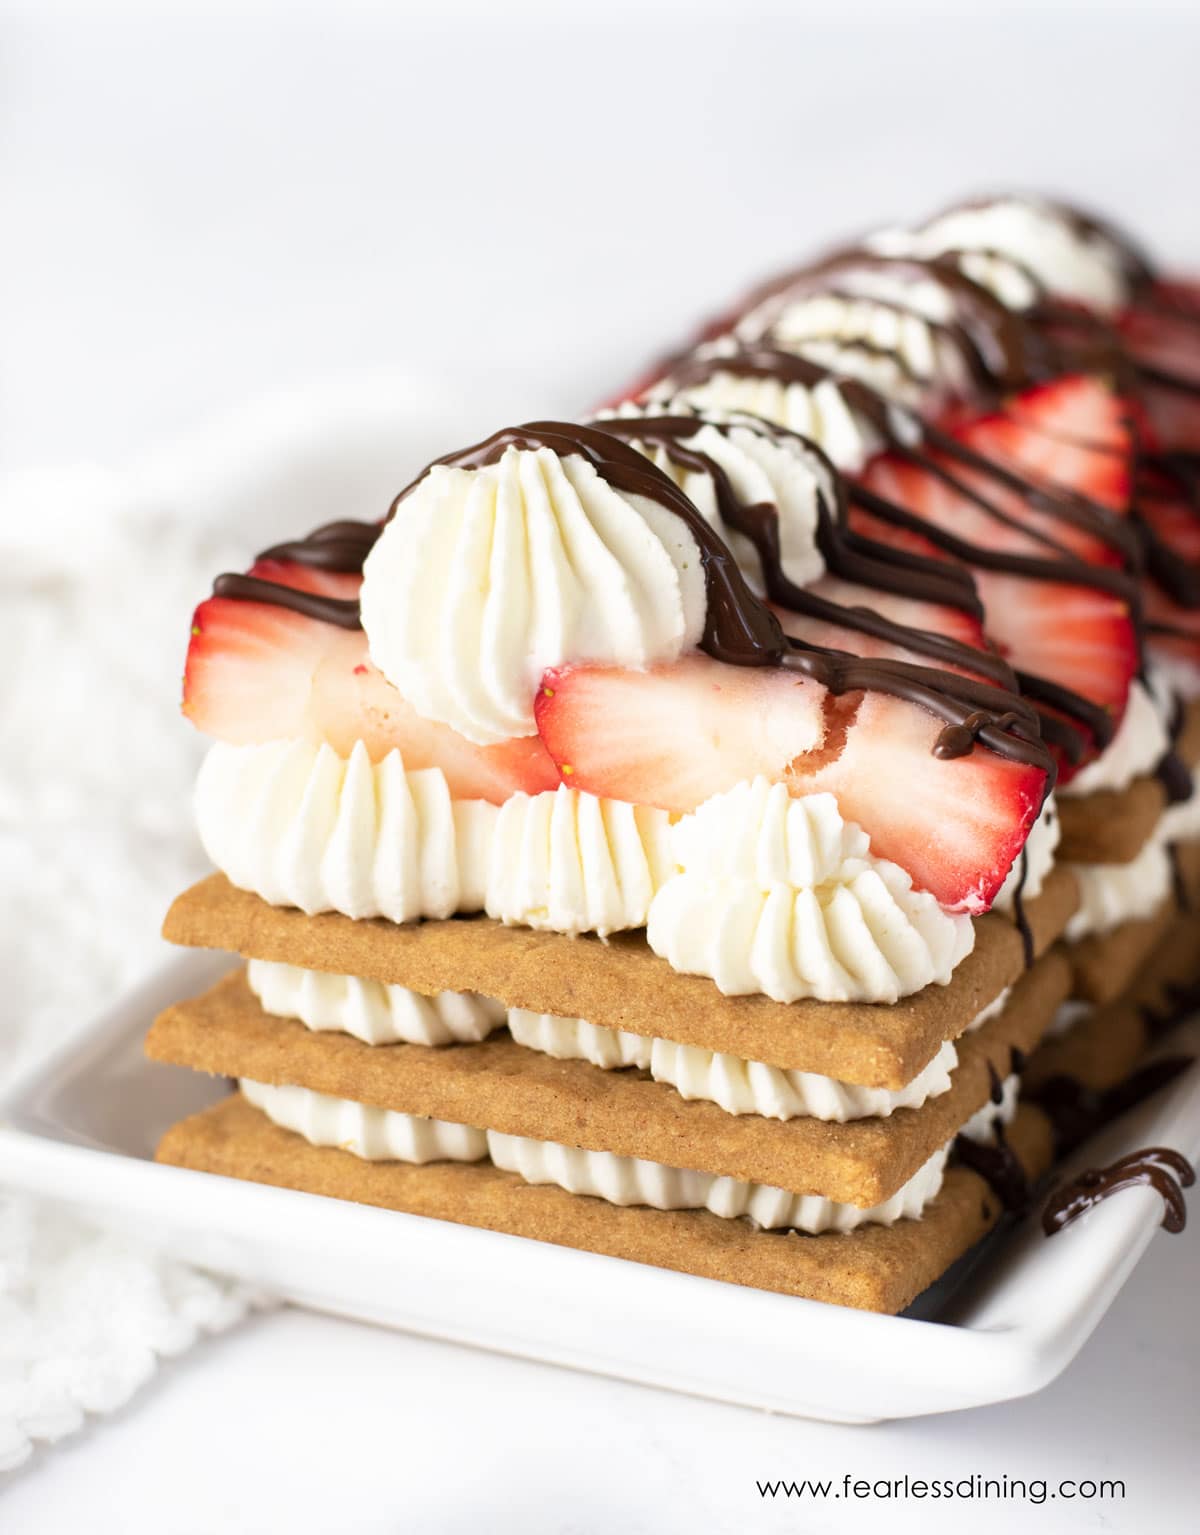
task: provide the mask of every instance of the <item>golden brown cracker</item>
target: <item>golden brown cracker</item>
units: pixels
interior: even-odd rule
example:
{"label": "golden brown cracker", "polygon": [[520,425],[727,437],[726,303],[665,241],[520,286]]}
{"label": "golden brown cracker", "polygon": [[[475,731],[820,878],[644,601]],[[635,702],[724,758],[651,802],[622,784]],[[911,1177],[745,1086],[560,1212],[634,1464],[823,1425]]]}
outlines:
{"label": "golden brown cracker", "polygon": [[[620,1207],[551,1186],[531,1186],[489,1164],[368,1162],[338,1149],[316,1147],[275,1125],[237,1095],[169,1129],[157,1151],[159,1162],[520,1236],[746,1286],[878,1312],[898,1313],[992,1228],[1000,1214],[999,1202],[983,1180],[964,1166],[950,1167],[940,1192],[919,1219],[819,1236],[759,1230],[745,1220],[725,1219],[703,1211],[660,1211],[646,1207]],[[1009,1132],[1009,1140],[1031,1177],[1041,1175],[1051,1160],[1049,1125],[1036,1109],[1022,1108]]]}
{"label": "golden brown cracker", "polygon": [[[1057,801],[1062,836],[1055,856],[1062,862],[1093,863],[1126,863],[1137,857],[1168,804],[1164,783],[1154,775],[1139,776],[1125,790],[1103,790],[1078,798],[1060,795]],[[1175,745],[1176,754],[1192,769],[1200,764],[1200,700],[1188,704]]]}
{"label": "golden brown cracker", "polygon": [[1020,979],[1003,1013],[958,1041],[959,1061],[948,1092],[890,1116],[843,1123],[730,1114],[712,1102],[686,1100],[671,1086],[634,1070],[607,1071],[581,1060],[560,1060],[516,1044],[505,1030],[481,1043],[434,1048],[405,1044],[370,1046],[346,1034],[311,1031],[301,1023],[266,1014],[239,972],[227,977],[202,997],[170,1007],[155,1023],[145,1045],[151,1059],[221,1075],[300,1087],[377,1107],[703,1171],[870,1207],[888,1198],[989,1099],[991,1065],[1002,1078],[1011,1068],[1014,1048],[1028,1055],[1068,991],[1070,968],[1060,954],[1051,953]]}
{"label": "golden brown cracker", "polygon": [[1124,1080],[1135,1068],[1153,1038],[1155,1025],[1169,1019],[1181,1003],[1200,1002],[1196,984],[1200,979],[1200,918],[1190,916],[1174,921],[1127,990],[1116,1001],[1097,1009],[1059,1036],[1044,1041],[1033,1054],[1023,1074],[1023,1090],[1036,1090],[1056,1075],[1074,1078],[1086,1087],[1102,1091]]}
{"label": "golden brown cracker", "polygon": [[[955,1036],[1023,970],[1022,943],[1012,923],[998,914],[978,919],[976,947],[945,986],[933,986],[891,1005],[816,1002],[779,1003],[762,996],[725,997],[706,977],[680,975],[650,949],[642,932],[617,934],[606,942],[502,925],[483,916],[398,925],[381,920],[354,920],[332,913],[311,917],[292,909],[274,907],[214,874],[177,897],[166,918],[163,935],[177,944],[231,950],[245,956],[398,984],[428,995],[445,990],[478,992],[531,1011],[586,1018],[596,1024],[866,1085],[899,1089],[922,1069],[945,1039]],[[1040,895],[1028,903],[1027,915],[1039,954],[1057,937],[1077,904],[1077,887],[1068,871],[1055,870]]]}

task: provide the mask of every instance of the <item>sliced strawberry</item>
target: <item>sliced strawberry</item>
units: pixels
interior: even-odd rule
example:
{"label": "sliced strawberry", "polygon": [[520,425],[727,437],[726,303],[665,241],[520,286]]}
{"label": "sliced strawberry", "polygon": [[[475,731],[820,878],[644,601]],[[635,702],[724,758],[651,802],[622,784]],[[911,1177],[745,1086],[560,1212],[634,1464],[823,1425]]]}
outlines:
{"label": "sliced strawberry", "polygon": [[1119,327],[1130,354],[1142,365],[1141,396],[1160,446],[1177,451],[1200,451],[1200,283],[1181,280],[1158,283],[1152,292],[1123,316]]}
{"label": "sliced strawberry", "polygon": [[1158,283],[1147,297],[1127,311],[1120,321],[1120,331],[1131,353],[1139,360],[1157,369],[1200,383],[1200,282],[1181,280]]}
{"label": "sliced strawberry", "polygon": [[1073,375],[1031,388],[1009,401],[1003,412],[960,425],[951,435],[975,451],[1026,476],[1036,484],[1067,489],[1121,516],[1127,512],[1130,498],[1133,445],[1128,406],[1112,388],[1093,376]]}
{"label": "sliced strawberry", "polygon": [[757,774],[786,783],[793,794],[832,791],[845,815],[868,831],[874,852],[901,865],[948,909],[986,911],[1011,866],[1041,805],[1046,775],[1039,769],[1012,762],[982,747],[961,758],[943,760],[932,754],[942,723],[922,708],[874,691],[836,699],[819,684],[782,669],[733,667],[699,656],[643,672],[575,665],[546,673],[535,707],[540,733],[565,782],[591,793],[683,812]]}
{"label": "sliced strawberry", "polygon": [[981,621],[972,613],[948,605],[909,597],[826,574],[808,586],[808,590],[818,596],[847,607],[860,606],[866,607],[895,623],[918,629],[926,629],[973,648],[987,649],[988,644]]}
{"label": "sliced strawberry", "polygon": [[1041,580],[980,569],[974,573],[988,616],[989,631],[1015,669],[1050,680],[1101,706],[1117,723],[1125,711],[1130,683],[1138,670],[1138,647],[1129,607],[1123,599],[1107,591],[1067,581]]}
{"label": "sliced strawberry", "polygon": [[884,657],[988,679],[988,674],[959,660],[902,642],[906,628],[941,636],[969,649],[991,652],[980,622],[974,615],[946,605],[908,598],[826,575],[807,590],[844,610],[865,609],[901,628],[895,637],[879,636],[831,615],[819,617],[776,606],[774,610],[786,634],[817,647],[844,651],[859,657]]}
{"label": "sliced strawberry", "polygon": [[[485,748],[473,744],[448,727],[421,718],[371,663],[363,631],[345,629],[268,603],[213,596],[196,609],[185,670],[183,712],[204,733],[239,745],[284,738],[323,740],[345,757],[360,739],[376,761],[398,747],[408,769],[441,768],[455,797],[489,799],[498,804],[518,790],[533,793],[556,786],[559,778],[537,735]],[[303,590],[343,599],[357,595],[360,577],[260,561],[250,574]]]}

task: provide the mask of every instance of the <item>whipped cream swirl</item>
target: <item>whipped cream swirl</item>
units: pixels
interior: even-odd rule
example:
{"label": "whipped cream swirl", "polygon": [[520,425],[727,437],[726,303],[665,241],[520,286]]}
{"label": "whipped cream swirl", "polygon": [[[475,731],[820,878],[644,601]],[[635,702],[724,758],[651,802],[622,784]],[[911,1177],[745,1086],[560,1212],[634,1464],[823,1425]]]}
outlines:
{"label": "whipped cream swirl", "polygon": [[679,517],[649,498],[616,490],[581,455],[508,446],[496,462],[472,469],[435,464],[397,506],[366,561],[360,599],[363,624],[374,664],[423,717],[450,725],[474,743],[488,744],[536,733],[533,702],[543,672],[572,660],[637,667],[674,659],[700,641],[707,611],[704,578],[697,542]]}
{"label": "whipped cream swirl", "polygon": [[604,1069],[635,1067],[648,1070],[654,1080],[672,1085],[685,1099],[713,1102],[732,1115],[752,1114],[780,1120],[806,1117],[835,1122],[890,1116],[897,1108],[916,1107],[949,1090],[958,1055],[953,1042],[944,1042],[926,1067],[901,1090],[869,1088],[844,1082],[819,1074],[775,1067],[765,1063],[591,1024],[581,1019],[509,1009],[509,1031],[518,1043],[560,1059],[582,1059]]}
{"label": "whipped cream swirl", "polygon": [[[647,399],[663,411],[673,411],[679,404],[708,414],[741,413],[753,414],[806,437],[821,447],[839,470],[855,473],[883,445],[873,427],[849,405],[836,379],[823,379],[813,386],[766,376],[746,376],[718,367],[702,381],[678,387],[668,375],[649,391]],[[718,359],[735,348],[731,342],[718,341],[697,349],[694,357]]]}
{"label": "whipped cream swirl", "polygon": [[507,800],[498,812],[490,861],[485,904],[488,915],[503,922],[573,934],[595,932],[603,936],[619,930],[645,926],[653,896],[675,870],[670,849],[670,816],[660,809],[601,798],[563,786],[534,796],[518,794]]}
{"label": "whipped cream swirl", "polygon": [[[699,455],[716,467],[743,507],[770,506],[777,516],[780,562],[787,579],[804,588],[824,575],[825,564],[816,543],[821,500],[833,506],[834,488],[825,482],[825,468],[800,439],[775,434],[760,418],[726,412],[697,414],[695,434],[673,440],[670,446],[650,436],[645,440],[626,435],[626,439],[675,482],[730,549],[754,593],[766,596],[760,556],[750,540],[722,520],[714,470],[679,462],[670,449],[677,447],[690,457]],[[643,408],[627,405],[612,414],[624,422],[649,413]]]}
{"label": "whipped cream swirl", "polygon": [[374,764],[361,741],[344,760],[327,745],[295,740],[236,747],[219,741],[210,748],[197,779],[194,801],[197,829],[208,856],[233,884],[275,905],[296,907],[310,915],[333,910],[354,918],[384,917],[396,922],[482,910],[497,807],[483,801],[453,800],[441,770],[406,771],[398,750]]}
{"label": "whipped cream swirl", "polygon": [[1113,738],[1097,757],[1085,766],[1059,791],[1064,798],[1085,796],[1103,790],[1123,791],[1138,777],[1151,772],[1171,745],[1168,725],[1172,704],[1169,689],[1160,677],[1152,688],[1136,678],[1130,686],[1127,707]]}
{"label": "whipped cream swirl", "polygon": [[272,1085],[241,1078],[238,1085],[243,1096],[280,1127],[297,1133],[312,1145],[339,1148],[367,1160],[392,1160],[418,1164],[440,1161],[476,1162],[489,1155],[485,1131],[451,1122],[409,1115],[327,1095],[293,1085]]}
{"label": "whipped cream swirl", "polygon": [[364,978],[307,970],[287,964],[250,959],[247,965],[247,983],[267,1014],[300,1020],[310,1030],[345,1032],[371,1045],[402,1042],[437,1047],[452,1043],[480,1042],[505,1022],[506,1010],[497,1000],[472,993],[443,992],[427,996],[401,986]]}
{"label": "whipped cream swirl", "polygon": [[811,998],[828,1001],[893,1002],[930,984],[945,984],[975,942],[970,917],[946,913],[931,894],[914,890],[910,876],[897,865],[871,854],[867,833],[843,819],[832,794],[818,794],[792,799],[784,786],[757,779],[712,798],[673,827],[671,847],[682,871],[666,882],[651,903],[648,925],[649,944],[678,971],[709,976],[725,994],[763,993],[782,1003]]}
{"label": "whipped cream swirl", "polygon": [[932,258],[952,253],[965,273],[1012,309],[1029,309],[1045,292],[1105,313],[1114,313],[1128,302],[1130,295],[1126,263],[1117,247],[1098,230],[1090,228],[1051,203],[1028,197],[1008,197],[951,209],[916,230],[886,230],[870,238],[868,245],[882,254]]}
{"label": "whipped cream swirl", "polygon": [[1155,833],[1132,861],[1122,864],[1076,864],[1070,865],[1079,885],[1080,903],[1065,928],[1065,937],[1071,942],[1092,935],[1102,935],[1127,922],[1152,916],[1169,897],[1172,889],[1171,860],[1161,820]]}
{"label": "whipped cream swirl", "polygon": [[244,1096],[273,1122],[318,1146],[335,1146],[366,1160],[477,1162],[488,1155],[496,1167],[515,1174],[528,1184],[556,1185],[572,1193],[595,1196],[615,1205],[640,1205],[661,1209],[704,1209],[727,1219],[747,1217],[759,1227],[807,1232],[850,1231],[869,1224],[891,1225],[899,1219],[917,1217],[941,1186],[949,1147],[940,1148],[890,1199],[868,1209],[728,1177],[671,1167],[660,1163],[402,1114],[292,1086],[272,1086],[244,1079],[238,1084]]}

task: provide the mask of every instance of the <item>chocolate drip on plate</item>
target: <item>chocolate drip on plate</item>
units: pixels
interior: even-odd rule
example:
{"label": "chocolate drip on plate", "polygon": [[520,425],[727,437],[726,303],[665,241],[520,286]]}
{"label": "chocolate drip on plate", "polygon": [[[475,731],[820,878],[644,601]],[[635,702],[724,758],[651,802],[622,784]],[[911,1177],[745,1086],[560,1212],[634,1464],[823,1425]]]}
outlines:
{"label": "chocolate drip on plate", "polygon": [[1195,1174],[1190,1162],[1177,1151],[1162,1147],[1148,1147],[1135,1152],[1103,1168],[1085,1170],[1067,1184],[1053,1192],[1042,1213],[1042,1227],[1047,1236],[1053,1235],[1108,1198],[1124,1189],[1140,1186],[1152,1186],[1164,1200],[1163,1228],[1173,1235],[1182,1232],[1186,1224],[1186,1206],[1183,1190],[1195,1184]]}
{"label": "chocolate drip on plate", "polygon": [[1180,1054],[1160,1058],[1147,1063],[1115,1086],[1105,1090],[1092,1089],[1075,1076],[1064,1073],[1050,1077],[1026,1095],[1037,1104],[1052,1122],[1058,1156],[1065,1155],[1115,1119],[1136,1107],[1179,1076],[1193,1064],[1194,1057]]}

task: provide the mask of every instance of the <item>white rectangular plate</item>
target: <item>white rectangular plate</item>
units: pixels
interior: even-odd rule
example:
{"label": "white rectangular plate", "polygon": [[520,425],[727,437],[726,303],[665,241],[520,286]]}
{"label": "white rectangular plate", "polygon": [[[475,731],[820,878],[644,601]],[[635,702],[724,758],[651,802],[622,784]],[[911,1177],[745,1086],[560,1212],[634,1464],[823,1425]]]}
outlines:
{"label": "white rectangular plate", "polygon": [[[730,1285],[482,1230],[154,1164],[153,1148],[167,1125],[217,1099],[226,1089],[220,1082],[144,1060],[140,1040],[156,1011],[211,984],[230,962],[224,955],[193,954],[174,960],[54,1058],[10,1089],[0,1104],[0,1176],[7,1185],[77,1203],[104,1224],[130,1230],[199,1265],[244,1278],[302,1305],[457,1342],[778,1412],[845,1422],[865,1422],[971,1407],[1031,1393],[1061,1374],[1109,1306],[1161,1222],[1162,1201],[1148,1188],[1121,1193],[1049,1241],[1033,1218],[986,1246],[986,1263],[968,1260],[903,1318],[884,1317]],[[1194,1160],[1200,1150],[1200,1071],[1195,1067],[1113,1127],[1066,1167],[1103,1162],[1149,1143],[1172,1146]],[[1195,1043],[1195,1020],[1184,1027]]]}

